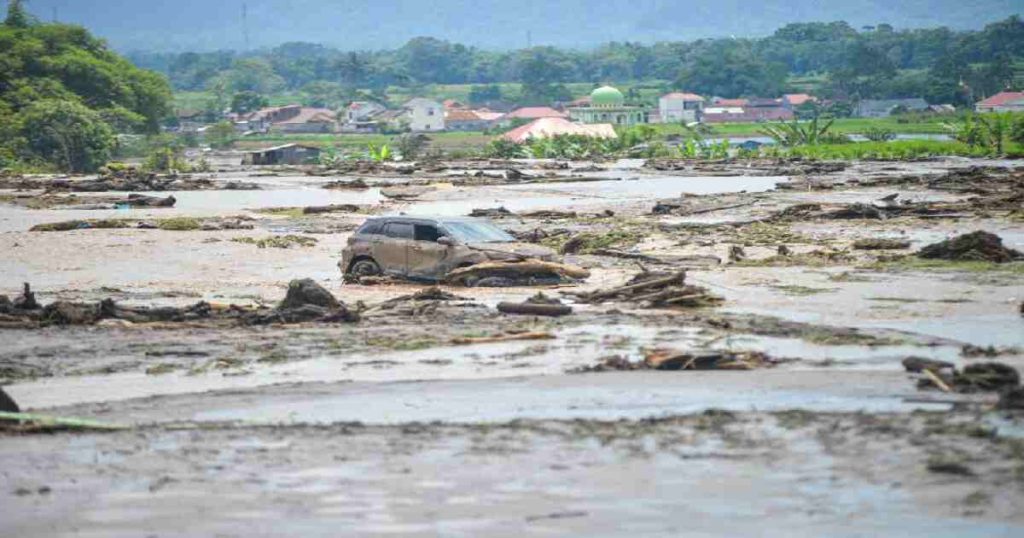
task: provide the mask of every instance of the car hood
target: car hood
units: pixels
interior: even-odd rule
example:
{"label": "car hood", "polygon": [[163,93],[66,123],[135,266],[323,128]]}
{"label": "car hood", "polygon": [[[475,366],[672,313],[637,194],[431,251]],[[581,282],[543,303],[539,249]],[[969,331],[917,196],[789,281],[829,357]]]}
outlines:
{"label": "car hood", "polygon": [[504,259],[515,256],[520,256],[547,260],[553,258],[555,253],[552,249],[539,245],[527,243],[515,242],[507,242],[505,243],[468,243],[467,246],[473,249],[482,251],[490,257],[494,259]]}

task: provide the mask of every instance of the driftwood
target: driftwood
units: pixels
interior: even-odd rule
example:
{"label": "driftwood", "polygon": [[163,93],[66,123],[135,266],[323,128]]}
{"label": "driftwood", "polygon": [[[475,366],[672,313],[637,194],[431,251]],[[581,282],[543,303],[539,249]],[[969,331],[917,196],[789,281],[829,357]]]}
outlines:
{"label": "driftwood", "polygon": [[496,277],[517,280],[533,278],[556,277],[575,279],[587,279],[591,273],[585,269],[571,265],[531,259],[515,262],[486,262],[452,271],[445,276],[444,282],[451,284],[463,284],[484,278]]}
{"label": "driftwood", "polygon": [[613,300],[635,302],[647,307],[695,307],[717,305],[722,300],[704,288],[686,284],[686,270],[670,273],[654,273],[645,271],[635,276],[631,282],[619,287],[577,295],[578,300],[584,303],[595,304]]}
{"label": "driftwood", "polygon": [[497,305],[497,308],[501,313],[540,316],[555,317],[559,317],[571,314],[573,310],[570,306],[558,304],[545,304],[525,302],[526,303],[516,303],[502,302]]}
{"label": "driftwood", "polygon": [[757,352],[713,352],[697,354],[667,350],[653,350],[645,356],[644,362],[647,367],[659,370],[748,370],[773,366],[777,363],[763,353]]}

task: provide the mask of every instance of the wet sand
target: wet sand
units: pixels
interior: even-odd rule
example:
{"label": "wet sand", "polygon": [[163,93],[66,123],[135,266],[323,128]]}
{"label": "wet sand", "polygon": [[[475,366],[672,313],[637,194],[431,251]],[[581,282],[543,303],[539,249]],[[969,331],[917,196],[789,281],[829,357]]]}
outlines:
{"label": "wet sand", "polygon": [[[893,191],[910,200],[958,203],[972,196],[909,185],[864,186],[850,180],[935,175],[972,165],[1017,166],[1013,162],[954,159],[919,163],[858,163],[841,171],[786,173],[783,166],[657,171],[629,161],[586,168],[587,181],[569,182],[574,170],[556,172],[551,183],[469,185],[456,170],[447,178],[365,176],[369,190],[322,190],[322,184],[353,176],[255,175],[250,169],[218,174],[221,179],[258,182],[264,190],[176,192],[176,208],[90,211],[0,206],[0,292],[13,297],[29,281],[41,302],[114,300],[133,305],[180,306],[203,300],[218,304],[274,304],[293,278],[313,278],[346,303],[371,305],[420,290],[419,284],[343,285],[336,263],[349,234],[368,214],[466,214],[475,208],[576,211],[576,217],[500,218],[494,222],[514,232],[628,233],[618,249],[664,261],[687,256],[717,257],[722,264],[692,265],[688,279],[725,298],[721,307],[686,311],[643,310],[632,304],[579,305],[569,318],[556,320],[498,315],[495,304],[533,296],[533,288],[447,289],[465,299],[429,314],[380,316],[353,324],[223,328],[142,325],[0,329],[0,383],[26,410],[132,426],[127,432],[0,436],[0,534],[21,536],[254,535],[526,535],[662,536],[761,535],[769,527],[793,536],[1015,536],[1024,531],[1024,431],[1018,418],[992,411],[997,394],[950,395],[916,389],[917,376],[905,373],[899,362],[910,356],[949,361],[960,367],[989,359],[1024,368],[1024,271],[1016,264],[927,267],[885,260],[953,235],[981,229],[1001,235],[1007,246],[1024,251],[1024,224],[1003,212],[979,211],[960,218],[770,222],[763,216],[799,203],[870,203]],[[772,369],[746,371],[572,373],[612,356],[639,362],[652,347],[712,352],[758,351],[783,361]],[[173,217],[248,218],[250,230],[176,231],[131,228],[30,233],[31,225],[74,219]],[[637,272],[636,260],[579,252],[566,259],[592,270],[585,284],[543,290],[550,296],[620,285]],[[684,194],[712,201],[740,195],[744,206],[693,215],[651,215],[655,202]],[[456,346],[455,338],[521,331],[550,332],[551,340]],[[901,238],[912,244],[904,253],[852,250],[852,241],[867,237]],[[285,234],[315,238],[313,247],[281,249],[236,242]],[[364,212],[309,215],[272,208],[352,203],[366,206]],[[405,184],[427,187],[415,201],[388,200],[380,189]],[[964,346],[993,346],[994,357],[977,357]],[[792,250],[793,260],[772,261],[780,244]],[[970,473],[943,472],[941,463],[953,460]],[[811,255],[822,248],[842,254],[825,262]],[[743,247],[746,261],[729,261],[734,246]],[[540,177],[537,162],[515,165]]]}

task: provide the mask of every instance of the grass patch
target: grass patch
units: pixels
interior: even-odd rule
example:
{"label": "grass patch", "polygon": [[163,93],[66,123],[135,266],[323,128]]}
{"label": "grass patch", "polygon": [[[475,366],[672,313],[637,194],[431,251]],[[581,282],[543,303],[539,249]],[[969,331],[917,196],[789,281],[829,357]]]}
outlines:
{"label": "grass patch", "polygon": [[254,210],[254,212],[262,214],[292,218],[300,218],[305,216],[304,208],[300,207],[274,207],[270,208],[262,208]]}
{"label": "grass patch", "polygon": [[880,271],[930,271],[941,272],[1002,273],[1018,275],[1024,275],[1024,262],[997,263],[982,261],[955,261],[932,259],[924,259],[913,256],[908,256],[898,259],[876,262],[862,268]]}
{"label": "grass patch", "polygon": [[239,237],[231,239],[232,242],[256,245],[259,249],[272,248],[288,249],[294,247],[305,248],[315,246],[319,241],[315,238],[288,234],[283,236],[275,236],[259,239],[248,237]]}
{"label": "grass patch", "polygon": [[112,229],[129,228],[128,222],[116,219],[108,219],[106,220],[77,220],[40,224],[32,227],[29,231],[38,232],[50,232],[69,231],[83,229]]}
{"label": "grass patch", "polygon": [[761,259],[739,261],[735,265],[739,267],[790,267],[795,266],[824,267],[853,262],[853,258],[845,251],[813,251],[813,252],[783,256],[779,255]]}
{"label": "grass patch", "polygon": [[202,223],[199,219],[188,217],[174,217],[176,218],[162,219],[155,222],[158,229],[168,231],[193,231],[201,229]]}
{"label": "grass patch", "polygon": [[788,243],[808,244],[812,242],[809,238],[801,234],[793,232],[788,225],[774,224],[759,222],[740,227],[736,232],[736,240],[746,246],[752,246],[769,244],[770,245]]}
{"label": "grass patch", "polygon": [[[910,160],[942,156],[991,157],[989,148],[973,147],[959,142],[927,140],[901,140],[888,142],[861,142],[842,144],[830,144],[801,146],[790,148],[770,148],[764,152],[768,155],[811,160],[880,160],[891,161]],[[1010,144],[1007,148],[1007,157],[1024,157],[1024,147],[1017,144]]]}

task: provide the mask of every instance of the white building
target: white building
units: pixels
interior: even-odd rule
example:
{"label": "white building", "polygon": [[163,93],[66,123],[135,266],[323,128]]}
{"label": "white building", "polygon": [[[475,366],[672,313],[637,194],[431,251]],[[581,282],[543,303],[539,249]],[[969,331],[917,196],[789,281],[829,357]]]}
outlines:
{"label": "white building", "polygon": [[445,131],[445,118],[443,105],[439,102],[423,98],[414,98],[404,104],[404,109],[406,110],[405,119],[411,132],[422,132]]}
{"label": "white building", "polygon": [[702,119],[705,100],[700,96],[692,93],[686,93],[674,92],[662,96],[659,100],[659,115],[661,123],[689,123],[698,122]]}

